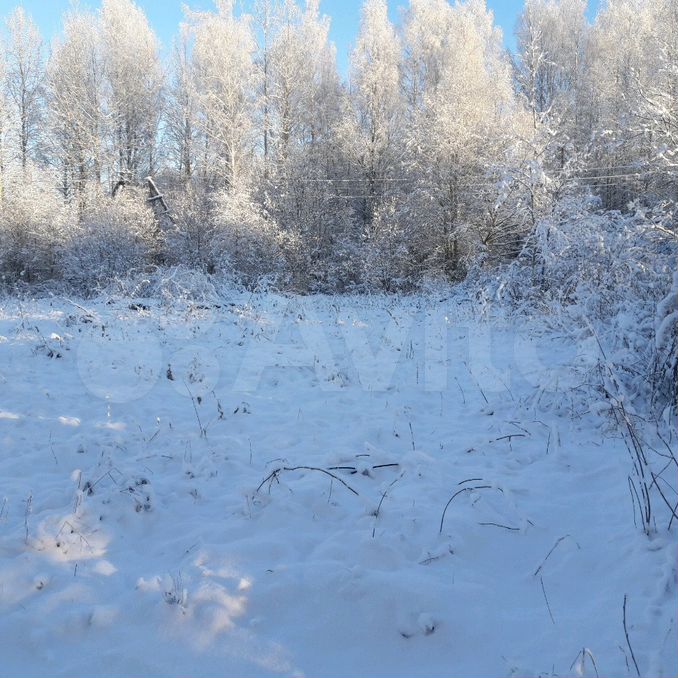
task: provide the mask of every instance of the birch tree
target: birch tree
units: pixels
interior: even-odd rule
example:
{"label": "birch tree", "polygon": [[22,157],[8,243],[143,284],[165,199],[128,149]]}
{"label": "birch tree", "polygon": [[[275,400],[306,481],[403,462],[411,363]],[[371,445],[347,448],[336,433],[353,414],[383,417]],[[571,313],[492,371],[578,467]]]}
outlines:
{"label": "birch tree", "polygon": [[675,101],[678,90],[678,9],[672,0],[617,0],[609,3],[598,15],[593,28],[591,80],[594,85],[590,104],[596,114],[593,126],[595,137],[591,164],[601,170],[591,174],[606,177],[593,183],[608,208],[623,208],[636,196],[676,199],[675,183],[665,172],[678,165],[676,150],[678,143],[678,106]]}
{"label": "birch tree", "polygon": [[41,123],[43,119],[44,71],[43,43],[38,30],[31,18],[25,12],[22,6],[18,6],[7,20],[6,85],[11,113],[15,120],[17,143],[17,154],[22,170],[26,170],[29,160],[37,158],[39,151]]}
{"label": "birch tree", "polygon": [[[335,252],[333,248],[342,238],[349,226],[350,219],[347,201],[336,197],[334,180],[341,174],[341,150],[337,131],[343,116],[344,92],[337,73],[335,48],[329,39],[330,18],[320,15],[318,0],[309,0],[303,10],[293,0],[287,0],[281,8],[270,52],[271,89],[270,102],[271,149],[272,159],[266,190],[271,199],[269,211],[281,228],[292,236],[290,241],[302,248],[289,254],[296,263],[294,267],[307,280],[298,284],[325,284],[329,277],[328,266]],[[309,281],[310,269],[317,271],[313,281]]]}
{"label": "birch tree", "polygon": [[[678,4],[669,0],[660,0],[648,7],[652,14],[651,21],[654,27],[652,37],[648,36],[649,58],[654,67],[646,70],[647,80],[643,82],[636,78],[635,83],[638,106],[634,113],[634,123],[632,127],[642,133],[648,140],[650,156],[658,167],[668,170],[678,170],[678,37]],[[678,189],[667,174],[661,178],[666,185],[664,197],[678,201]]]}
{"label": "birch tree", "polygon": [[174,45],[172,59],[173,79],[168,91],[169,99],[165,119],[165,139],[168,145],[168,154],[183,184],[187,184],[191,179],[195,170],[198,139],[198,108],[193,80],[194,73],[189,44],[190,37],[188,26],[182,25],[179,38]]}
{"label": "birch tree", "polygon": [[5,193],[6,150],[7,137],[9,124],[9,108],[6,96],[6,66],[4,45],[1,41],[1,34],[0,37],[0,206],[4,203]]}
{"label": "birch tree", "polygon": [[526,0],[523,10],[518,20],[517,35],[518,48],[517,79],[520,89],[527,99],[530,109],[539,114],[568,112],[573,117],[582,109],[580,95],[586,61],[588,30],[585,14],[586,0]]}
{"label": "birch tree", "polygon": [[261,77],[260,81],[261,91],[260,101],[261,127],[261,136],[263,148],[264,178],[268,178],[268,166],[270,158],[271,134],[271,96],[272,92],[271,63],[271,47],[276,28],[278,12],[277,3],[273,0],[256,0],[254,14],[255,20],[260,36],[260,46],[258,62]]}
{"label": "birch tree", "polygon": [[408,98],[409,110],[412,114],[423,106],[426,93],[435,89],[439,83],[448,58],[453,56],[449,43],[452,30],[453,10],[447,0],[411,0],[407,10],[404,15],[403,35],[404,57],[402,66],[403,88]]}
{"label": "birch tree", "polygon": [[111,121],[111,133],[110,144],[113,184],[134,182],[156,171],[156,140],[162,100],[163,75],[159,57],[159,43],[142,10],[131,0],[103,0],[101,15],[102,44],[107,87],[107,111]]}
{"label": "birch tree", "polygon": [[396,171],[398,158],[403,109],[400,85],[400,44],[393,27],[388,18],[386,0],[368,0],[363,7],[360,32],[351,57],[351,98],[350,117],[344,130],[345,144],[344,148],[351,162],[358,167],[365,197],[361,201],[360,210],[363,222],[369,225],[385,191],[385,179]]}
{"label": "birch tree", "polygon": [[[407,144],[412,150],[406,158],[412,183],[404,211],[405,219],[418,225],[410,234],[414,265],[423,272],[432,268],[452,277],[463,275],[464,261],[478,244],[479,209],[494,190],[498,177],[493,174],[507,144],[515,110],[509,65],[502,49],[500,32],[494,27],[492,16],[482,0],[474,0],[452,8],[445,3],[434,3],[428,8],[416,0],[412,4],[405,29],[406,39],[415,41],[407,45],[410,77],[408,84],[412,111]],[[430,26],[433,35],[426,35]]]}
{"label": "birch tree", "polygon": [[199,107],[199,123],[205,144],[203,166],[207,181],[236,190],[246,184],[251,170],[254,142],[255,97],[259,78],[259,73],[255,63],[256,43],[251,24],[251,16],[246,14],[235,16],[233,0],[218,0],[216,12],[194,13],[189,16],[194,39],[193,58],[197,102]]}
{"label": "birch tree", "polygon": [[88,182],[92,182],[97,188],[101,180],[103,144],[105,136],[103,63],[99,40],[100,36],[95,15],[72,12],[65,16],[63,37],[55,43],[48,65],[49,116],[53,150],[55,159],[62,168],[64,197],[68,198],[72,188],[77,198],[81,215],[85,207],[85,195]]}

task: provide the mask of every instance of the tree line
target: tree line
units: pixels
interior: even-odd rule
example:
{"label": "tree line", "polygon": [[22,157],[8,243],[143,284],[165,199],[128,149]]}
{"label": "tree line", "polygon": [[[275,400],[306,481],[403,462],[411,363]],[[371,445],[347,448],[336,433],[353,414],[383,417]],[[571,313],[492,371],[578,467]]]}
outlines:
{"label": "tree line", "polygon": [[[61,32],[48,47],[22,6],[7,17],[0,44],[0,274],[6,284],[59,280],[87,291],[109,278],[154,265],[177,265],[234,276],[249,285],[266,276],[278,286],[301,291],[340,291],[348,289],[412,289],[430,279],[461,280],[473,269],[509,262],[525,249],[545,218],[553,218],[565,201],[584,200],[598,210],[671,210],[678,196],[678,8],[676,0],[609,0],[590,24],[586,19],[586,0],[527,0],[516,25],[517,53],[508,53],[485,1],[410,0],[396,26],[390,21],[385,0],[366,0],[346,79],[339,76],[327,17],[320,15],[319,0],[255,0],[249,13],[237,9],[233,0],[217,0],[213,12],[186,11],[167,62],[162,61],[159,42],[141,9],[131,0],[103,0],[99,11],[68,10]],[[153,210],[144,185],[151,175],[167,200],[168,216]]]}

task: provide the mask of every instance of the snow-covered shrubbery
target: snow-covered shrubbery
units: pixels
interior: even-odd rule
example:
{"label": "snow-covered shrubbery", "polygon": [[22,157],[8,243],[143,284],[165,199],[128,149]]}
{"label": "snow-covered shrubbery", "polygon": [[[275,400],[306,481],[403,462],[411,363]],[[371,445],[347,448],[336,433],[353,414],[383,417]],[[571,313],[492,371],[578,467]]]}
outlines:
{"label": "snow-covered shrubbery", "polygon": [[179,191],[170,195],[169,199],[172,206],[172,213],[174,221],[173,227],[166,232],[164,245],[165,249],[165,261],[169,266],[182,265],[199,270],[207,271],[211,263],[211,241],[213,237],[213,223],[212,208],[207,192],[190,188],[185,191]]}
{"label": "snow-covered shrubbery", "polygon": [[638,524],[649,533],[657,528],[658,514],[668,508],[667,521],[676,513],[666,496],[676,492],[675,482],[661,475],[677,461],[672,438],[676,423],[677,367],[678,276],[676,265],[678,250],[674,212],[665,208],[646,209],[632,204],[627,214],[600,210],[597,199],[569,197],[559,202],[549,216],[540,220],[519,257],[499,274],[476,271],[467,284],[488,311],[498,304],[510,313],[542,317],[574,346],[581,359],[578,387],[562,393],[572,404],[573,414],[591,412],[605,414],[626,443],[632,462],[628,480]]}
{"label": "snow-covered shrubbery", "polygon": [[198,269],[181,265],[172,266],[147,266],[144,271],[131,272],[126,275],[114,278],[99,290],[105,298],[142,299],[156,299],[162,301],[165,306],[171,307],[186,304],[216,304],[223,303],[224,298],[238,289],[238,282],[234,278],[221,274],[210,274]]}
{"label": "snow-covered shrubbery", "polygon": [[364,245],[363,278],[368,286],[389,291],[396,290],[403,286],[403,282],[407,279],[410,259],[408,251],[406,235],[401,221],[397,217],[397,212],[394,203],[390,202],[378,209],[368,230]]}
{"label": "snow-covered shrubbery", "polygon": [[191,190],[172,198],[173,227],[166,230],[163,243],[165,263],[172,266],[183,266],[207,273],[237,279],[250,287],[255,285],[260,277],[281,275],[285,269],[284,249],[287,241],[275,223],[245,190],[210,192]]}
{"label": "snow-covered shrubbery", "polygon": [[53,177],[39,173],[30,184],[17,175],[7,188],[4,201],[0,210],[0,275],[5,284],[26,283],[32,284],[47,279],[59,279],[63,271],[61,257],[64,249],[68,247],[72,232],[73,213],[69,206],[64,203],[63,197],[56,189]]}
{"label": "snow-covered shrubbery", "polygon": [[151,210],[145,200],[137,191],[126,189],[121,191],[114,197],[101,197],[85,212],[62,262],[64,278],[83,292],[88,292],[97,286],[130,271],[143,268],[157,253],[159,235],[158,227]]}
{"label": "snow-covered shrubbery", "polygon": [[616,394],[630,406],[636,405],[641,411],[649,409],[659,417],[667,407],[675,408],[676,332],[676,260],[678,249],[675,231],[675,215],[671,210],[661,209],[647,210],[638,205],[625,214],[600,210],[597,199],[568,197],[557,204],[551,215],[540,220],[519,257],[502,271],[501,275],[490,274],[483,284],[488,293],[488,300],[495,300],[518,312],[543,313],[570,334],[574,341],[593,335],[607,366],[614,371],[620,392]]}
{"label": "snow-covered shrubbery", "polygon": [[672,284],[668,292],[657,305],[654,320],[654,344],[651,348],[653,352],[653,402],[658,404],[668,399],[676,408],[676,387],[678,383],[678,346],[677,341],[678,311],[678,273],[674,269]]}
{"label": "snow-covered shrubbery", "polygon": [[277,224],[281,238],[280,243],[284,256],[289,287],[298,291],[327,292],[343,291],[354,283],[359,273],[359,261],[351,250],[356,241],[349,236],[358,232],[355,223],[357,216],[347,200],[337,195],[336,185],[323,179],[316,165],[318,159],[290,158],[284,168],[284,176],[271,178],[260,187],[259,201],[263,204],[268,218]]}
{"label": "snow-covered shrubbery", "polygon": [[281,273],[284,268],[280,243],[281,234],[277,226],[251,198],[246,192],[224,192],[219,193],[214,197],[213,222],[213,237],[210,243],[210,269],[224,272],[233,271],[245,284],[254,285],[260,276]]}
{"label": "snow-covered shrubbery", "polygon": [[579,372],[575,388],[560,387],[553,403],[569,402],[570,415],[578,417],[590,412],[607,415],[616,435],[623,439],[631,459],[628,478],[635,524],[649,534],[675,518],[675,509],[671,502],[676,490],[674,433],[678,398],[678,275],[676,271],[678,248],[675,212],[665,208],[647,209],[631,204],[627,213],[599,210],[599,200],[572,196],[558,202],[550,215],[540,220],[517,259],[500,272],[475,269],[464,284],[488,313],[497,312],[496,304],[511,315],[543,318],[578,353],[570,368]]}

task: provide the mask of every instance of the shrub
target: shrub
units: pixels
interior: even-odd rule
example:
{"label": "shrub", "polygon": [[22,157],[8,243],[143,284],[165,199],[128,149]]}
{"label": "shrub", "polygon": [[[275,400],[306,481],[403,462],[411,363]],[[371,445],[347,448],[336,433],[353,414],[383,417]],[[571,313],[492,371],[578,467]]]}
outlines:
{"label": "shrub", "polygon": [[62,272],[61,261],[61,251],[67,246],[74,217],[73,212],[56,188],[51,176],[39,172],[30,183],[18,175],[9,182],[0,214],[0,271],[5,284],[24,282],[35,283],[60,277]]}
{"label": "shrub", "polygon": [[142,192],[127,188],[113,197],[101,197],[86,211],[68,250],[64,264],[65,276],[71,284],[86,291],[115,277],[121,276],[134,269],[139,269],[152,262],[159,252],[161,235],[153,214]]}

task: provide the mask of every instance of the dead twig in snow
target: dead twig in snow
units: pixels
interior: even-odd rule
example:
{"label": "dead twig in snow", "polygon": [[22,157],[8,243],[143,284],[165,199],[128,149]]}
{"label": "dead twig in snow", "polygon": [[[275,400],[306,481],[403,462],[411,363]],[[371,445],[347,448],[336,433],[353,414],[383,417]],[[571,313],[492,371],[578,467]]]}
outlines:
{"label": "dead twig in snow", "polygon": [[482,396],[486,403],[486,404],[490,404],[480,384],[473,374],[465,360],[463,363],[465,366],[471,377],[476,384]]}
{"label": "dead twig in snow", "polygon": [[[671,514],[671,518],[667,529],[671,530],[670,529],[672,523],[674,518],[678,519],[678,515],[676,513],[676,508],[673,508],[667,499],[659,486],[657,479],[664,479],[658,477],[654,472],[650,471],[651,476],[653,480],[649,487],[651,488],[653,484],[657,489],[661,497],[668,508]],[[671,489],[676,490],[668,483],[667,483]]]}
{"label": "dead twig in snow", "polygon": [[546,593],[542,575],[541,577],[540,575],[540,581],[542,590],[546,604],[552,623],[555,625],[556,623],[552,613],[548,598]]}
{"label": "dead twig in snow", "polygon": [[456,376],[454,378],[456,382],[461,393],[462,397],[463,404],[466,404],[465,394]]}
{"label": "dead twig in snow", "polygon": [[466,487],[462,488],[453,494],[448,501],[443,510],[441,517],[440,523],[439,534],[441,534],[443,529],[444,521],[447,510],[450,505],[455,498],[460,494],[466,491],[472,491],[482,489],[492,489],[492,485],[480,485],[478,486]]}
{"label": "dead twig in snow", "polygon": [[492,522],[479,522],[478,525],[483,526],[493,526],[511,531],[520,531],[520,528],[516,527],[509,526]]}
{"label": "dead twig in snow", "polygon": [[[349,471],[351,475],[357,474],[357,468],[354,466],[347,465],[349,466],[332,466],[327,468],[330,470]],[[371,466],[371,470],[375,470],[385,468],[398,467],[401,465],[398,463],[386,463],[384,464],[379,464]]]}
{"label": "dead twig in snow", "polygon": [[54,449],[52,441],[52,433],[50,430],[49,435],[49,442],[50,450],[56,464],[58,465],[58,460],[54,451]]}
{"label": "dead twig in snow", "polygon": [[206,428],[202,425],[196,404],[195,399],[185,379],[184,384],[190,397],[199,427],[200,433],[200,438],[207,438],[207,432]]}
{"label": "dead twig in snow", "polygon": [[259,492],[265,483],[271,480],[276,479],[281,472],[291,472],[301,470],[306,470],[320,472],[336,480],[346,487],[350,491],[358,497],[359,493],[341,478],[327,470],[317,467],[305,466],[301,466],[289,467],[281,467],[274,470],[261,482],[256,491]]}
{"label": "dead twig in snow", "polygon": [[522,430],[525,434],[530,435],[531,435],[529,431],[523,427],[518,424],[517,422],[513,421],[509,421],[508,423],[514,426],[520,430]]}
{"label": "dead twig in snow", "polygon": [[640,672],[630,641],[627,627],[626,614],[627,594],[625,594],[623,604],[623,626],[627,643],[631,656],[633,662],[638,676],[640,678],[641,673]]}
{"label": "dead twig in snow", "polygon": [[640,507],[640,500],[637,494],[637,490],[630,476],[627,477],[629,490],[631,497],[632,501],[633,515],[634,527],[637,527],[636,512],[636,500]]}
{"label": "dead twig in snow", "polygon": [[62,297],[66,302],[79,309],[85,313],[87,317],[94,321],[98,321],[99,317],[97,313],[65,297]]}
{"label": "dead twig in snow", "polygon": [[502,440],[507,439],[511,440],[512,438],[519,437],[526,437],[526,435],[524,434],[510,434],[508,435],[501,436],[493,440],[493,442],[494,442]]}
{"label": "dead twig in snow", "polygon": [[[75,528],[71,522],[65,520],[62,525],[55,537],[55,540],[57,540],[67,526],[70,530],[70,534],[75,534],[79,537],[80,541],[81,551],[83,543],[91,553],[95,552],[87,539],[80,531]],[[59,542],[57,541],[57,548],[60,546]]]}
{"label": "dead twig in snow", "polygon": [[[537,576],[542,569],[548,559],[562,541],[567,538],[572,538],[570,534],[566,534],[559,538],[554,545],[547,554],[543,561],[538,567],[533,574],[533,576]],[[580,549],[579,544],[575,541],[578,549]]]}
{"label": "dead twig in snow", "polygon": [[376,510],[374,514],[375,520],[372,532],[372,538],[376,537],[375,536],[376,530],[376,525],[378,518],[380,514],[380,510],[383,502],[387,495],[389,490],[404,476],[404,470],[400,476],[393,480],[384,491],[382,494]]}

